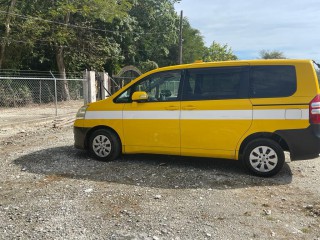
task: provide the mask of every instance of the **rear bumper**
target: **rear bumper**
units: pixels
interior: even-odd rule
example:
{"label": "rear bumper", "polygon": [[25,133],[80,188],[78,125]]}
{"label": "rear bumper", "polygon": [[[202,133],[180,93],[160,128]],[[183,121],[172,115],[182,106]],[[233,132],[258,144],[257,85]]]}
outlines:
{"label": "rear bumper", "polygon": [[310,125],[308,128],[304,129],[281,130],[274,132],[280,136],[285,140],[288,145],[290,152],[291,160],[301,160],[319,157],[320,149],[320,125]]}
{"label": "rear bumper", "polygon": [[79,149],[87,149],[86,138],[86,136],[89,130],[89,128],[75,127],[73,128],[74,136],[74,146]]}

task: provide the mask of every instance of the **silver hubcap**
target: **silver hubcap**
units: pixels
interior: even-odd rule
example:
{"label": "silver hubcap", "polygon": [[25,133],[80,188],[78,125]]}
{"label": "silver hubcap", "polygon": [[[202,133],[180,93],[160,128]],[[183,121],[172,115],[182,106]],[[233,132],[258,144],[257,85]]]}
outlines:
{"label": "silver hubcap", "polygon": [[93,139],[93,143],[92,144],[93,150],[96,155],[100,157],[106,157],[110,154],[112,147],[111,148],[111,143],[109,139],[109,138],[104,135],[98,135]]}
{"label": "silver hubcap", "polygon": [[260,146],[253,149],[250,154],[249,159],[251,166],[256,170],[260,172],[268,172],[274,169],[277,165],[278,161],[278,157],[275,151],[271,148],[267,146]]}

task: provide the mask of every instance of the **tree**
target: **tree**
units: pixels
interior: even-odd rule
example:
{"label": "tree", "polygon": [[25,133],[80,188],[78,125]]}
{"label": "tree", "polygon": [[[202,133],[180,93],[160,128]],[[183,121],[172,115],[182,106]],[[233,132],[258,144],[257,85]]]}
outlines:
{"label": "tree", "polygon": [[284,52],[274,50],[272,51],[267,50],[263,50],[261,51],[260,52],[260,58],[263,59],[286,59],[286,58],[283,53]]}
{"label": "tree", "polygon": [[[199,30],[192,28],[187,18],[183,18],[183,29],[182,33],[183,43],[183,63],[191,63],[196,61],[197,60],[202,60],[205,53],[206,49],[203,38]],[[176,44],[172,44],[171,48],[169,49],[168,64],[169,65],[173,65],[178,63],[178,56],[179,48],[178,43],[174,43]]]}
{"label": "tree", "polygon": [[210,47],[206,49],[206,51],[204,55],[204,61],[221,61],[234,60],[238,59],[236,55],[234,55],[232,49],[226,44],[222,45],[216,42],[213,42]]}
{"label": "tree", "polygon": [[126,48],[130,56],[128,64],[133,64],[141,62],[146,62],[147,60],[154,61],[160,66],[168,65],[170,54],[170,50],[173,45],[177,44],[178,40],[178,27],[179,19],[173,5],[177,1],[173,0],[135,0],[132,8],[129,13],[136,23],[134,30],[133,36],[135,40],[130,49]]}
{"label": "tree", "polygon": [[[3,30],[0,28],[0,39],[6,39],[3,61],[5,67],[14,68],[45,70],[58,70],[62,79],[66,79],[67,72],[75,72],[85,70],[106,70],[111,74],[125,65],[140,65],[147,70],[155,67],[176,64],[178,56],[179,17],[174,8],[175,0],[53,0],[49,1],[31,0],[27,1],[7,0],[0,0],[0,3],[7,3],[0,5],[0,26],[1,22],[5,23],[8,16],[10,27],[5,38],[5,24],[2,24]],[[197,29],[192,28],[187,18],[183,18],[183,63],[190,63],[200,59],[212,61],[237,59],[230,47],[213,42],[209,48],[205,47],[203,38]],[[60,81],[60,100],[69,100],[68,85],[67,81]]]}
{"label": "tree", "polygon": [[11,25],[12,14],[16,4],[16,0],[11,0],[9,1],[5,1],[1,2],[1,6],[3,4],[8,7],[7,8],[6,11],[2,11],[2,13],[6,13],[4,14],[4,18],[2,20],[4,24],[2,27],[1,31],[0,47],[0,68],[1,70],[2,66],[5,56],[5,53],[6,47],[8,43],[8,39],[10,35],[11,29],[10,25]]}
{"label": "tree", "polygon": [[[24,16],[32,15],[32,17],[25,17],[25,20],[21,26],[26,38],[33,40],[34,46],[47,45],[40,48],[38,54],[44,53],[44,59],[48,56],[53,55],[56,61],[56,66],[60,74],[60,78],[66,79],[66,69],[71,70],[78,68],[97,69],[102,70],[108,56],[120,52],[119,45],[113,41],[112,37],[108,37],[108,30],[102,26],[106,23],[112,22],[115,17],[120,17],[126,15],[131,6],[128,1],[124,0],[120,2],[111,0],[57,0],[48,2],[43,1],[32,0],[21,6],[21,11]],[[62,81],[61,88],[61,100],[67,100],[70,98],[68,90],[68,81]],[[36,46],[33,50],[38,50]]]}
{"label": "tree", "polygon": [[196,29],[192,28],[189,22],[186,18],[185,18],[183,22],[183,63],[191,63],[197,60],[201,60],[206,50],[206,48],[204,42],[203,37],[198,29]]}
{"label": "tree", "polygon": [[158,68],[158,64],[156,62],[147,60],[146,62],[140,62],[139,67],[139,68],[143,74],[144,73],[150,71],[154,69]]}

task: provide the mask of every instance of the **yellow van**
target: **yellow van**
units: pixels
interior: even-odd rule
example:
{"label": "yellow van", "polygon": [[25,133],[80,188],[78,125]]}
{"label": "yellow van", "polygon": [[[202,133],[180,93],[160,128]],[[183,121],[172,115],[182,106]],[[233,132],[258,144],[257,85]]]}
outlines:
{"label": "yellow van", "polygon": [[197,63],[160,68],[142,75],[108,98],[82,107],[79,111],[74,126],[75,147],[89,150],[97,159],[108,161],[117,158],[120,154],[147,153],[218,158],[241,160],[246,168],[256,175],[263,176],[272,176],[280,171],[285,161],[284,151],[288,151],[292,160],[298,160],[318,157],[320,152],[320,91],[316,72],[311,60],[287,60],[258,60]]}

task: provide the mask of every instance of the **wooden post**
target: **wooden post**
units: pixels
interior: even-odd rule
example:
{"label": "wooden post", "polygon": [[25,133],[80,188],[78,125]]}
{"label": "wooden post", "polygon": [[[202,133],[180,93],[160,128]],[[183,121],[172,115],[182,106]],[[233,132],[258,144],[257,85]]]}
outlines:
{"label": "wooden post", "polygon": [[85,70],[83,76],[84,81],[83,82],[83,92],[84,104],[85,106],[88,102],[89,104],[88,95],[88,72],[89,71]]}
{"label": "wooden post", "polygon": [[87,69],[84,73],[84,79],[85,79],[83,83],[84,99],[84,104],[85,104],[97,101],[96,100],[96,86],[95,71],[87,71]]}
{"label": "wooden post", "polygon": [[95,71],[89,71],[88,78],[88,101],[89,103],[94,102],[96,102],[96,86]]}
{"label": "wooden post", "polygon": [[110,92],[111,94],[111,84],[110,79],[108,73],[104,72],[102,74],[102,78],[103,86],[101,99],[106,99],[109,95]]}

